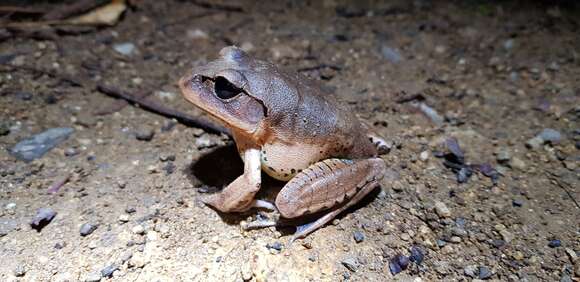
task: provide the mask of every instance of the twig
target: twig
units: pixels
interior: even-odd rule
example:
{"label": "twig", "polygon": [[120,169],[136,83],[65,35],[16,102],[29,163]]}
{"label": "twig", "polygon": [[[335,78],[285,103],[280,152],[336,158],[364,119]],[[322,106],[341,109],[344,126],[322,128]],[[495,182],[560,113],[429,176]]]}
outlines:
{"label": "twig", "polygon": [[144,109],[151,111],[166,117],[174,118],[181,123],[186,125],[200,128],[213,133],[223,133],[231,137],[229,130],[221,126],[215,124],[201,117],[193,117],[158,104],[152,101],[138,98],[119,89],[112,87],[98,84],[97,87],[98,91],[113,97],[123,99],[133,104],[138,105]]}
{"label": "twig", "polygon": [[106,3],[106,1],[100,0],[81,0],[73,3],[60,6],[46,13],[42,18],[44,20],[61,20],[69,17],[75,15],[80,14],[95,8],[100,5]]}
{"label": "twig", "polygon": [[311,71],[328,68],[333,70],[338,71],[342,70],[342,67],[335,65],[324,64],[320,64],[314,66],[301,68],[296,71],[300,72],[304,72]]}
{"label": "twig", "polygon": [[47,191],[49,194],[53,194],[57,193],[62,186],[68,181],[71,175],[70,173],[66,173],[66,174],[56,179],[53,183],[47,190]]}
{"label": "twig", "polygon": [[229,12],[244,12],[243,8],[239,6],[230,5],[226,5],[217,3],[211,3],[203,1],[195,0],[189,0],[191,1],[187,1],[197,6],[208,9],[224,11]]}
{"label": "twig", "polygon": [[558,186],[563,190],[566,192],[566,193],[574,203],[576,206],[576,207],[580,209],[580,205],[573,195],[567,188],[568,183],[563,182],[559,181],[557,176],[554,173],[547,170],[545,170],[545,173],[548,178],[554,182]]}

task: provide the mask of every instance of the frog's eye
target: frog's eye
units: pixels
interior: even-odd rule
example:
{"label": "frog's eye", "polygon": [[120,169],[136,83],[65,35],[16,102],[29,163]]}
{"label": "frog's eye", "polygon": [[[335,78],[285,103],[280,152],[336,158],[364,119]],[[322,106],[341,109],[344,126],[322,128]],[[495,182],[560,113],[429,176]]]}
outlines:
{"label": "frog's eye", "polygon": [[225,77],[219,76],[215,78],[214,87],[215,92],[217,96],[221,99],[230,99],[237,96],[238,95],[244,91],[242,89],[237,87],[229,81],[225,78]]}

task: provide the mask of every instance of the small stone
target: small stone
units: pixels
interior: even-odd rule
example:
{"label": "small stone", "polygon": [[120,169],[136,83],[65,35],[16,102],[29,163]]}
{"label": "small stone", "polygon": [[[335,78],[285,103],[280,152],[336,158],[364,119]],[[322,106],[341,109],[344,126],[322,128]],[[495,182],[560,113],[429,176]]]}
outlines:
{"label": "small stone", "polygon": [[360,242],[364,241],[365,237],[363,232],[357,231],[356,230],[353,234],[353,237],[356,243],[360,243]]}
{"label": "small stone", "polygon": [[438,201],[434,203],[435,211],[437,214],[439,216],[443,218],[447,218],[451,216],[451,213],[449,209],[446,205],[445,203]]}
{"label": "small stone", "polygon": [[143,254],[139,252],[138,252],[134,254],[129,261],[128,264],[131,267],[138,268],[142,268],[147,263]]}
{"label": "small stone", "polygon": [[513,157],[510,162],[510,166],[515,169],[517,169],[521,171],[525,170],[526,166],[525,162],[519,158],[515,157]]}
{"label": "small stone", "polygon": [[404,60],[403,56],[400,54],[399,50],[386,45],[382,45],[380,51],[383,58],[390,62],[395,64],[400,62]]}
{"label": "small stone", "polygon": [[9,134],[11,130],[10,129],[10,124],[8,122],[4,121],[0,121],[0,136],[4,136]]}
{"label": "small stone", "polygon": [[301,57],[301,53],[292,47],[286,44],[277,44],[279,45],[274,45],[270,47],[270,51],[274,60],[279,60],[285,58],[293,59],[297,59]]}
{"label": "small stone", "polygon": [[410,261],[417,263],[415,264],[420,264],[423,262],[424,258],[424,253],[422,249],[420,247],[415,245],[416,246],[412,246],[410,250],[410,258],[409,256]]}
{"label": "small stone", "polygon": [[14,268],[13,273],[15,277],[23,277],[26,273],[26,269],[25,265],[21,264],[19,264]]}
{"label": "small stone", "polygon": [[469,277],[474,278],[478,275],[479,271],[477,267],[478,266],[473,265],[469,265],[464,268],[464,274]]}
{"label": "small stone", "polygon": [[544,143],[544,140],[538,136],[535,136],[527,141],[526,143],[526,147],[529,149],[535,150],[540,148]]}
{"label": "small stone", "polygon": [[424,151],[420,153],[419,158],[422,162],[426,162],[429,158],[429,153],[428,151]]}
{"label": "small stone", "polygon": [[252,279],[253,275],[251,268],[249,264],[245,264],[242,268],[241,271],[241,275],[243,280],[245,281],[249,281]]}
{"label": "small stone", "polygon": [[67,148],[66,150],[65,148],[64,155],[67,157],[71,157],[77,155],[79,153],[76,149],[72,148]]}
{"label": "small stone", "polygon": [[10,153],[15,157],[21,160],[28,162],[41,157],[46,153],[64,141],[74,132],[74,128],[52,128],[45,131],[25,139],[19,142],[10,149]]}
{"label": "small stone", "polygon": [[204,31],[200,29],[191,29],[193,30],[188,30],[187,33],[186,32],[188,38],[193,39],[208,39],[209,37],[209,35]]}
{"label": "small stone", "polygon": [[204,134],[199,137],[195,139],[195,145],[198,149],[202,149],[209,148],[216,146],[216,144],[211,138],[209,134]]}
{"label": "small stone", "polygon": [[539,137],[545,143],[555,144],[561,142],[562,138],[562,136],[560,132],[556,130],[549,128],[545,128],[536,136]]}
{"label": "small stone", "polygon": [[275,250],[277,251],[281,251],[283,246],[282,245],[280,242],[277,241],[273,243],[268,243],[266,246],[266,248]]}
{"label": "small stone", "polygon": [[121,214],[118,219],[120,222],[125,223],[129,221],[130,220],[129,215],[125,214]]}
{"label": "small stone", "polygon": [[85,278],[84,281],[87,282],[97,282],[101,281],[101,273],[97,271],[92,271],[94,272],[90,272]]}
{"label": "small stone", "polygon": [[154,135],[155,134],[153,130],[149,128],[140,128],[135,134],[136,139],[142,141],[150,141],[153,139]]}
{"label": "small stone", "polygon": [[488,267],[485,266],[481,266],[479,267],[478,278],[483,280],[488,279],[492,276],[492,272],[491,271]]}
{"label": "small stone", "polygon": [[356,272],[358,268],[360,265],[358,261],[355,257],[348,257],[344,259],[341,262],[346,268],[352,272]]}
{"label": "small stone", "polygon": [[141,235],[145,233],[145,230],[143,226],[139,224],[137,225],[132,228],[132,232],[135,234]]}
{"label": "small stone", "polygon": [[509,163],[511,159],[511,155],[509,151],[506,149],[503,148],[496,151],[496,160],[500,163],[504,164]]}
{"label": "small stone", "polygon": [[171,161],[175,161],[176,160],[176,156],[173,154],[162,154],[159,156],[159,160],[163,162]]}
{"label": "small stone", "polygon": [[499,232],[503,239],[506,243],[510,243],[515,237],[514,235],[507,230],[500,230]]}
{"label": "small stone", "polygon": [[44,227],[50,223],[57,214],[55,211],[49,208],[40,208],[30,224],[32,228],[40,232]]}
{"label": "small stone", "polygon": [[503,46],[506,51],[511,51],[509,50],[513,49],[515,43],[514,39],[509,39],[504,42]]}
{"label": "small stone", "polygon": [[118,180],[117,183],[118,188],[120,189],[124,189],[126,186],[127,182],[124,180]]}
{"label": "small stone", "polygon": [[522,207],[523,205],[523,200],[519,199],[513,199],[512,202],[512,206],[517,207]]}
{"label": "small stone", "polygon": [[134,44],[129,42],[125,42],[127,43],[122,43],[113,45],[113,49],[117,52],[123,55],[127,56],[132,55],[136,48]]}
{"label": "small stone", "polygon": [[102,269],[101,272],[102,277],[108,278],[112,277],[114,272],[120,268],[115,264],[111,264]]}
{"label": "small stone", "polygon": [[80,235],[84,237],[85,236],[89,235],[94,232],[97,228],[97,225],[94,225],[90,223],[84,223],[80,228]]}
{"label": "small stone", "polygon": [[454,243],[459,243],[463,240],[458,236],[452,236],[449,240],[449,242]]}
{"label": "small stone", "polygon": [[128,206],[125,208],[125,212],[128,214],[131,214],[136,212],[136,208],[133,206]]}
{"label": "small stone", "polygon": [[556,248],[561,246],[561,240],[557,239],[552,239],[554,240],[550,240],[550,242],[548,244],[549,247],[552,248]]}

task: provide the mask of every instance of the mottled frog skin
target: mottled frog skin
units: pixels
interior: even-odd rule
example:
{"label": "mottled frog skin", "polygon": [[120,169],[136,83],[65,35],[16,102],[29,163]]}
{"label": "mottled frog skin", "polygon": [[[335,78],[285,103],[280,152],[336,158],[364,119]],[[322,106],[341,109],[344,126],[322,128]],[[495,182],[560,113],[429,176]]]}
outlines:
{"label": "mottled frog skin", "polygon": [[[179,85],[185,98],[230,129],[244,163],[244,173],[220,192],[203,198],[204,202],[223,212],[242,212],[254,207],[268,208],[279,211],[283,218],[292,218],[328,210],[326,214],[311,224],[299,228],[293,238],[303,237],[324,225],[338,214],[361,199],[378,185],[385,171],[385,162],[377,155],[386,142],[370,130],[354,113],[337,102],[334,95],[325,91],[313,81],[297,73],[289,73],[279,69],[271,63],[253,58],[242,50],[233,46],[222,49],[218,59],[195,69],[180,79]],[[275,205],[254,198],[261,185],[261,170],[279,180],[288,181],[276,198]]]}

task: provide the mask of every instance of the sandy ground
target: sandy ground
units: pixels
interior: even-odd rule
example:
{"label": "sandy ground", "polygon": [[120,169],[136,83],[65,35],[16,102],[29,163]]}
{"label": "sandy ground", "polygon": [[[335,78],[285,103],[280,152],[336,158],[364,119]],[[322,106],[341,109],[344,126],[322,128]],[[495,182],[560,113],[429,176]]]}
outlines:
{"label": "sandy ground", "polygon": [[[579,202],[580,124],[580,38],[577,8],[516,3],[490,4],[486,1],[464,1],[454,4],[442,1],[405,1],[355,4],[331,1],[274,4],[230,1],[242,11],[226,11],[185,1],[144,1],[127,11],[118,25],[71,35],[59,33],[55,39],[10,38],[0,43],[0,130],[0,281],[357,281],[460,281],[482,279],[509,281],[576,281],[580,275],[580,213]],[[241,173],[241,162],[228,137],[209,134],[130,105],[104,116],[96,113],[118,106],[118,101],[95,90],[97,84],[113,85],[130,93],[150,93],[150,98],[174,109],[194,115],[203,114],[181,98],[175,81],[191,67],[213,59],[222,47],[234,44],[292,71],[300,71],[337,93],[394,146],[384,158],[393,173],[369,199],[303,240],[288,244],[292,228],[243,231],[239,225],[270,213],[255,210],[241,215],[220,214],[202,204],[197,197],[209,187],[221,187]],[[41,158],[27,163],[9,154],[9,149],[25,138],[54,127],[73,127],[75,133]],[[458,183],[456,175],[437,155],[445,149],[442,143],[452,137],[457,139],[469,164],[489,164],[501,175],[495,186],[489,177],[477,172],[465,183]],[[50,208],[58,214],[39,233],[29,225],[39,208]],[[393,268],[396,255],[409,256],[411,248],[424,256],[422,263],[412,262],[398,274]],[[30,69],[40,68],[81,80],[83,87]],[[272,199],[281,184],[270,180],[259,197]],[[71,178],[54,194],[47,188],[67,174]],[[83,237],[79,234],[82,224],[97,226],[91,233]],[[118,51],[124,45],[135,47],[124,55]],[[554,130],[536,138],[545,128]],[[426,116],[426,108],[439,114]],[[420,99],[401,100],[414,95]]]}

